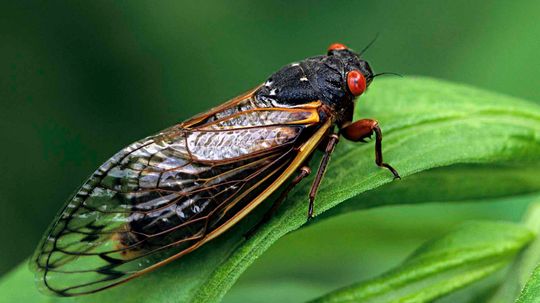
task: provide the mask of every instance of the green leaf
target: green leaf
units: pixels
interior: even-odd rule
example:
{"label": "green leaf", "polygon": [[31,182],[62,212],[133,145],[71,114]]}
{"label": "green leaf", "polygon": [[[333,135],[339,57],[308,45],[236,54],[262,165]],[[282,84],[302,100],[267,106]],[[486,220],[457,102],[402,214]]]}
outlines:
{"label": "green leaf", "polygon": [[[406,79],[387,79],[376,81],[367,94],[358,101],[357,117],[379,117],[384,134],[383,150],[386,161],[398,169],[404,179],[392,182],[392,175],[387,171],[374,165],[373,144],[356,144],[344,141],[340,143],[332,160],[316,201],[316,215],[340,205],[333,214],[343,211],[400,203],[412,203],[497,197],[534,192],[540,190],[540,182],[533,171],[540,166],[540,107],[524,101],[463,86],[429,79],[411,77]],[[149,302],[219,301],[250,264],[278,239],[306,223],[308,181],[293,192],[275,216],[248,241],[244,241],[242,235],[260,216],[264,209],[259,209],[224,235],[174,263],[123,285],[97,294],[73,299],[82,302],[138,302],[142,296]],[[0,294],[13,301],[24,295],[26,302],[56,301],[58,299],[39,295],[33,285],[31,273],[22,265],[0,281]],[[441,170],[426,172],[436,178],[409,176],[423,171],[455,164],[465,164],[449,171]],[[357,198],[364,192],[371,197],[368,204]],[[491,172],[489,176],[480,176],[474,171],[479,168]],[[467,177],[466,182],[455,175],[461,172]],[[434,186],[432,194],[426,195],[428,186]],[[491,191],[483,190],[484,178]],[[405,199],[401,200],[398,194],[402,194]],[[382,186],[391,182],[390,186]]]}
{"label": "green leaf", "polygon": [[[540,286],[538,276],[539,275],[537,266],[540,262],[540,239],[538,236],[514,262],[503,284],[499,286],[497,290],[490,299],[488,303],[502,303],[513,302],[519,295],[519,302],[536,302],[530,301],[532,293],[540,298]],[[525,222],[527,226],[538,234],[540,234],[540,202],[536,202],[531,204],[528,209]]]}
{"label": "green leaf", "polygon": [[[518,285],[522,285],[525,284],[517,301],[517,303],[527,303],[540,302],[540,238],[537,238],[524,253],[522,257],[519,261],[519,266],[517,269],[518,274],[517,278]],[[527,222],[529,227],[540,233],[540,203],[536,203],[531,206]]]}
{"label": "green leaf", "polygon": [[338,290],[318,299],[312,302],[428,302],[468,285],[492,273],[510,262],[515,254],[533,238],[533,233],[524,227],[515,224],[483,222],[467,224],[434,241],[426,243],[415,252],[399,267],[377,278]]}
{"label": "green leaf", "polygon": [[522,291],[519,297],[516,301],[516,303],[531,303],[540,302],[540,265],[536,267],[536,268],[527,282]]}

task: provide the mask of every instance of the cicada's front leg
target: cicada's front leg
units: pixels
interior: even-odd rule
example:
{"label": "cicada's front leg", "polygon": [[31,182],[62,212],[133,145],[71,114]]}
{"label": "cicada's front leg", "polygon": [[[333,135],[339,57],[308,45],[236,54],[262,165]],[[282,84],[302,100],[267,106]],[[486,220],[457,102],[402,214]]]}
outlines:
{"label": "cicada's front leg", "polygon": [[375,133],[375,161],[378,166],[386,168],[391,171],[395,178],[400,178],[398,172],[391,166],[383,161],[382,148],[382,133],[378,121],[371,119],[361,119],[342,128],[340,132],[346,139],[356,142],[366,142],[365,139],[370,137]]}

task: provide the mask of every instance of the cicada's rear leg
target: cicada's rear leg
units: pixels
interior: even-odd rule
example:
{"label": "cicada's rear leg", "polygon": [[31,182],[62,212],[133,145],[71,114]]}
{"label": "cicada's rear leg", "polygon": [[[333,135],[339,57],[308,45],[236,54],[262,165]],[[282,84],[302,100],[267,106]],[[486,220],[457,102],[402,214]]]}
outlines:
{"label": "cicada's rear leg", "polygon": [[322,158],[318,169],[317,174],[310,190],[309,199],[308,216],[308,220],[313,218],[314,208],[314,201],[319,187],[325,172],[330,159],[330,157],[339,141],[339,135],[334,133],[330,133],[328,137],[328,141],[326,142],[326,146],[324,150],[324,154]]}
{"label": "cicada's rear leg", "polygon": [[269,221],[272,216],[277,210],[286,198],[290,191],[305,178],[311,173],[311,169],[307,166],[300,167],[300,169],[298,174],[284,190],[282,191],[280,195],[273,204],[271,208],[267,211],[262,219],[244,235],[246,238],[250,238],[262,225]]}
{"label": "cicada's rear leg", "polygon": [[370,119],[362,119],[348,125],[342,128],[340,132],[347,139],[356,142],[366,142],[365,139],[370,137],[375,133],[375,161],[378,166],[386,168],[391,171],[395,178],[400,178],[399,174],[392,166],[388,164],[383,161],[382,148],[382,133],[378,123],[378,121]]}

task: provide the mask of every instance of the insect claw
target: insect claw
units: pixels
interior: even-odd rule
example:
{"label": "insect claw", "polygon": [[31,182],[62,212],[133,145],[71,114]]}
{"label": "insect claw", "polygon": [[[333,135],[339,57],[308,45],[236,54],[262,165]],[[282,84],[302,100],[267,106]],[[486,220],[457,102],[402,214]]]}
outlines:
{"label": "insect claw", "polygon": [[386,163],[382,163],[381,167],[383,167],[387,169],[392,173],[394,177],[393,180],[400,179],[402,179],[401,178],[398,172],[391,166]]}

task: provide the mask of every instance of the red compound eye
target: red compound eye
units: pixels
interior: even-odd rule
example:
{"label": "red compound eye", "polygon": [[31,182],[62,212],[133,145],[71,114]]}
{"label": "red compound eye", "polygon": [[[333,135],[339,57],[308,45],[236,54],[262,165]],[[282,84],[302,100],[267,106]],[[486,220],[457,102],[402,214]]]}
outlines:
{"label": "red compound eye", "polygon": [[333,43],[335,44],[331,44],[328,48],[328,51],[341,50],[347,49],[347,48],[344,44],[338,43]]}
{"label": "red compound eye", "polygon": [[347,78],[347,83],[349,90],[354,96],[358,96],[360,95],[365,91],[366,87],[366,80],[364,76],[360,71],[356,70],[353,70],[348,73]]}

